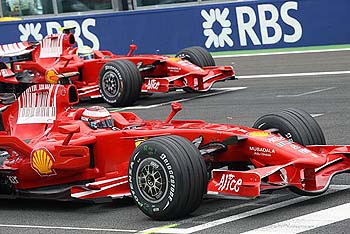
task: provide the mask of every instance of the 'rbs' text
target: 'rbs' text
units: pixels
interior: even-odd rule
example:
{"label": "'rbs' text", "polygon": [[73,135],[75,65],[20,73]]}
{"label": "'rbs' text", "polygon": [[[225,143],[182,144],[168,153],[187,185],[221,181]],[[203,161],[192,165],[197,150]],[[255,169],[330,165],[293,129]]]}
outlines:
{"label": "'rbs' text", "polygon": [[[239,42],[240,46],[244,47],[251,43],[255,46],[264,45],[272,45],[282,41],[286,43],[295,43],[301,39],[303,31],[301,23],[295,18],[293,16],[298,9],[298,2],[289,1],[282,4],[279,8],[272,4],[261,4],[257,5],[257,10],[249,6],[241,6],[235,8],[236,14],[236,24],[234,24],[232,19],[230,19],[230,12],[228,8],[224,8],[223,10],[218,9],[202,10],[201,14],[205,21],[203,23],[203,33],[207,38],[205,45],[209,48],[214,45],[215,48],[228,46],[233,47],[235,43],[232,37],[232,32],[235,26],[237,27],[236,33],[238,34]],[[219,34],[214,32],[214,28],[213,26],[216,22],[220,25],[221,31]]]}
{"label": "'rbs' text", "polygon": [[[81,22],[81,26],[78,21],[72,20],[67,20],[63,21],[63,26],[58,22],[52,21],[44,23],[33,23],[19,24],[18,29],[22,35],[20,37],[20,41],[25,41],[32,40],[32,36],[36,41],[42,40],[44,36],[48,34],[57,33],[62,26],[69,27],[75,27],[74,33],[78,46],[82,46],[84,44],[83,39],[87,45],[91,46],[94,50],[98,50],[100,46],[100,43],[98,38],[95,34],[90,31],[91,27],[96,27],[96,20],[92,18],[87,18]],[[46,24],[46,31],[45,33],[41,24]]]}

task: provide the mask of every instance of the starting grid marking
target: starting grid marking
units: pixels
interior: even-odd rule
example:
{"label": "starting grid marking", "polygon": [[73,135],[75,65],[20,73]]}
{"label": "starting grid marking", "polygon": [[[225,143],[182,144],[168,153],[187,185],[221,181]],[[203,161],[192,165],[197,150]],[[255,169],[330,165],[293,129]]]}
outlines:
{"label": "starting grid marking", "polygon": [[[83,231],[111,233],[139,233],[143,234],[158,233],[192,233],[201,231],[253,216],[280,209],[288,206],[334,193],[343,190],[350,189],[350,185],[331,185],[327,193],[317,196],[307,197],[303,196],[254,209],[241,213],[187,228],[175,228],[184,223],[190,223],[196,219],[204,218],[212,216],[235,209],[251,205],[251,201],[247,203],[195,217],[191,219],[187,219],[182,222],[175,223],[159,227],[155,227],[140,231],[132,229],[109,228],[89,227],[59,226],[26,225],[18,224],[0,224],[0,228],[21,229],[29,229],[50,230],[73,231]],[[337,222],[347,219],[350,219],[350,203],[346,203],[341,205],[340,205],[294,218],[245,232],[241,234],[264,234],[268,233],[277,234],[284,233],[291,234],[295,234]],[[279,196],[273,194],[256,201],[259,203],[265,202]]]}

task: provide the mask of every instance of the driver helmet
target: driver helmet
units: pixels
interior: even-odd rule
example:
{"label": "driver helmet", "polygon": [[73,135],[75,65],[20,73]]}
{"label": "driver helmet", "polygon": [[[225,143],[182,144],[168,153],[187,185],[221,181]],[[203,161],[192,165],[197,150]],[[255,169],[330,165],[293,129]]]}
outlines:
{"label": "driver helmet", "polygon": [[110,128],[114,129],[114,121],[111,115],[108,110],[104,107],[98,106],[93,106],[84,110],[81,117],[81,120],[87,123],[88,126],[93,129],[97,129]]}
{"label": "driver helmet", "polygon": [[81,58],[85,60],[89,60],[94,59],[94,53],[93,49],[88,46],[81,46],[83,47],[79,47],[77,51],[77,55]]}

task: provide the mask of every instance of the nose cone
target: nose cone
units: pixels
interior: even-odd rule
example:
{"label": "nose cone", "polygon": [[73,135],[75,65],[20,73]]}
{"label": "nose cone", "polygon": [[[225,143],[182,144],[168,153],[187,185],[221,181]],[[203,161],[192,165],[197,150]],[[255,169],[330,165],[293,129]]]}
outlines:
{"label": "nose cone", "polygon": [[264,131],[255,130],[247,133],[248,139],[248,147],[249,153],[253,159],[265,165],[281,165],[291,163],[301,167],[312,168],[317,168],[323,165],[327,161],[327,157],[323,154],[319,154],[303,146],[289,140],[279,135]]}

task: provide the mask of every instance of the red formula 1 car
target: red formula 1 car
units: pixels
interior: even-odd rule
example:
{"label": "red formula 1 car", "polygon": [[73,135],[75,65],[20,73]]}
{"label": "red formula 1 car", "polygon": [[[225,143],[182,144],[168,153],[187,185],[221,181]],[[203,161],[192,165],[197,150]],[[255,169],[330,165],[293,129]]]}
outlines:
{"label": "red formula 1 car", "polygon": [[193,212],[200,204],[205,194],[221,197],[227,196],[258,197],[262,191],[290,187],[292,191],[304,195],[316,195],[326,191],[333,176],[338,173],[349,172],[350,166],[350,146],[325,145],[325,139],[319,126],[313,118],[305,112],[294,109],[289,109],[277,114],[266,115],[258,119],[253,128],[223,124],[213,124],[200,120],[172,120],[175,114],[182,109],[176,102],[172,106],[172,111],[166,120],[144,120],[130,112],[120,112],[110,113],[102,107],[96,107],[73,109],[71,105],[78,102],[78,95],[75,86],[49,85],[34,85],[27,89],[12,105],[1,108],[0,135],[0,147],[2,151],[0,163],[0,192],[3,197],[14,197],[71,200],[78,199],[100,202],[131,195],[140,209],[150,217],[161,220],[178,218]]}
{"label": "red formula 1 car", "polygon": [[47,35],[40,43],[23,42],[0,46],[0,57],[8,58],[0,62],[0,91],[22,93],[29,85],[36,84],[54,83],[67,84],[73,83],[77,87],[80,97],[103,97],[104,101],[114,106],[124,106],[132,104],[136,101],[141,93],[167,92],[178,89],[183,89],[188,92],[201,92],[208,91],[215,82],[235,79],[235,73],[232,66],[216,66],[212,56],[202,47],[192,47],[181,50],[176,57],[157,55],[133,55],[137,45],[132,44],[127,55],[115,55],[108,51],[94,51],[86,47],[79,48],[75,47],[75,38],[69,29],[64,29],[62,34]]}

